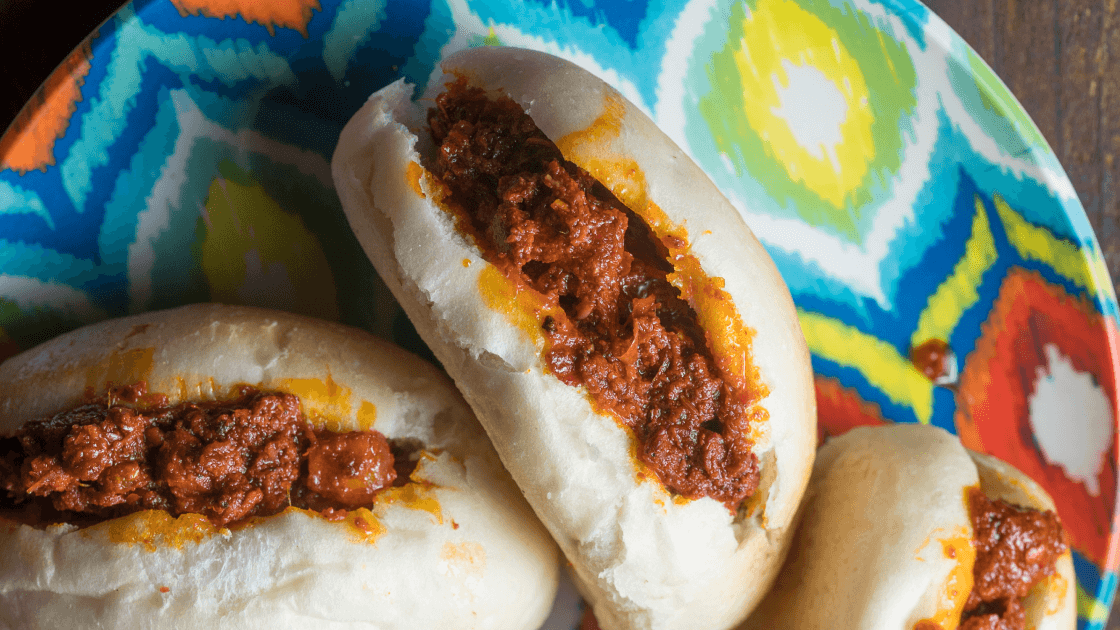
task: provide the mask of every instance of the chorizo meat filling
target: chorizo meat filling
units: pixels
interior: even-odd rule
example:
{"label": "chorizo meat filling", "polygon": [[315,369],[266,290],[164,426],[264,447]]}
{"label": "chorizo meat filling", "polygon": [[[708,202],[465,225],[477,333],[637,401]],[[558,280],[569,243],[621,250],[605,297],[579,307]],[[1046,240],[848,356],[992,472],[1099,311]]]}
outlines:
{"label": "chorizo meat filling", "polygon": [[666,243],[657,238],[646,223],[586,171],[567,160],[517,103],[505,96],[493,99],[461,78],[438,97],[427,122],[439,152],[431,169],[445,188],[444,205],[458,215],[459,229],[473,237],[484,257],[522,290],[533,290],[561,315],[545,317],[541,326],[546,342],[544,360],[549,370],[566,385],[585,386],[598,410],[611,412],[636,436],[637,456],[672,493],[691,499],[709,496],[734,509],[757,490],[760,464],[752,450],[751,425],[767,413],[757,403],[762,387],[747,393],[720,371],[695,311],[669,279],[674,270]]}
{"label": "chorizo meat filling", "polygon": [[960,630],[1022,630],[1027,626],[1022,600],[1039,581],[1054,573],[1056,560],[1068,549],[1063,530],[1056,514],[1052,512],[1021,508],[1000,500],[989,500],[980,490],[973,490],[968,497],[977,555],[974,567],[974,586],[965,605]]}
{"label": "chorizo meat filling", "polygon": [[176,516],[188,513],[202,514],[219,528],[257,516],[271,516],[290,506],[317,511],[332,519],[343,518],[347,510],[370,506],[376,493],[385,486],[406,483],[414,465],[408,448],[394,446],[378,431],[333,432],[312,428],[302,413],[299,397],[286,393],[267,393],[243,387],[236,399],[224,401],[188,402],[170,406],[164,396],[147,394],[144,384],[112,389],[106,397],[47,418],[26,423],[15,435],[0,441],[0,515],[36,525],[63,522],[86,525],[144,510],[159,509]]}
{"label": "chorizo meat filling", "polygon": [[[1037,584],[1055,572],[1057,559],[1068,549],[1065,533],[1055,512],[1020,507],[997,499],[990,499],[976,487],[968,492],[969,512],[974,534],[973,542],[976,553],[973,569],[973,587],[964,605],[958,630],[1026,630],[1026,614],[1022,601]],[[915,626],[915,630],[944,630],[939,623],[924,619]]]}

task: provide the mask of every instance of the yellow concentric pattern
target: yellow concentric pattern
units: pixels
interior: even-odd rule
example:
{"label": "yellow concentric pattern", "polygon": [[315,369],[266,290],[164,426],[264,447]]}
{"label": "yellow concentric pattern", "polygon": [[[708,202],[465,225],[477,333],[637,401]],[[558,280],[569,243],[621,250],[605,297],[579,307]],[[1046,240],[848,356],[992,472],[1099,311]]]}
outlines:
{"label": "yellow concentric pattern", "polygon": [[[740,49],[733,54],[744,93],[744,112],[750,124],[767,142],[767,150],[783,165],[790,179],[803,184],[837,209],[841,208],[866,175],[876,150],[872,135],[873,114],[870,109],[868,87],[858,63],[842,44],[836,32],[817,17],[790,0],[760,0],[756,8],[746,12]],[[807,112],[805,94],[827,101]],[[806,124],[815,113],[816,125]]]}
{"label": "yellow concentric pattern", "polygon": [[690,72],[684,79],[687,93],[695,94],[695,101],[686,98],[683,112],[688,123],[683,131],[693,152],[721,187],[751,202],[753,212],[797,220],[821,234],[862,246],[881,206],[896,186],[917,102],[915,68],[906,45],[893,35],[893,26],[882,18],[845,10],[825,0],[720,0],[722,14],[694,43]]}
{"label": "yellow concentric pattern", "polygon": [[336,287],[324,250],[317,237],[309,230],[300,216],[286,211],[257,183],[232,162],[226,161],[219,165],[219,173],[211,184],[207,200],[201,209],[200,230],[202,237],[198,246],[202,266],[210,291],[210,300],[232,304],[262,304],[304,314],[330,319],[338,318]]}

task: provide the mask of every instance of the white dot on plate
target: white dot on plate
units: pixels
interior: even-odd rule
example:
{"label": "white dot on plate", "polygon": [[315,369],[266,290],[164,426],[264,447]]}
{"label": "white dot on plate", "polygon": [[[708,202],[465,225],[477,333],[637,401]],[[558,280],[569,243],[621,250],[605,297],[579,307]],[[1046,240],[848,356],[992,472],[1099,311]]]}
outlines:
{"label": "white dot on plate", "polygon": [[1043,348],[1047,356],[1048,368],[1038,367],[1034,390],[1029,402],[1029,421],[1036,440],[1047,461],[1063,468],[1070,479],[1082,482],[1091,495],[1098,496],[1100,489],[1097,477],[1111,444],[1114,421],[1110,400],[1089,373],[1077,371],[1056,345],[1048,344]]}
{"label": "white dot on plate", "polygon": [[782,63],[789,85],[782,85],[775,73],[772,77],[779,100],[779,106],[771,109],[773,113],[786,121],[795,140],[814,157],[819,160],[828,157],[835,170],[839,171],[839,161],[835,153],[835,147],[843,142],[843,125],[848,115],[848,104],[841,89],[818,68],[794,64],[783,58]]}

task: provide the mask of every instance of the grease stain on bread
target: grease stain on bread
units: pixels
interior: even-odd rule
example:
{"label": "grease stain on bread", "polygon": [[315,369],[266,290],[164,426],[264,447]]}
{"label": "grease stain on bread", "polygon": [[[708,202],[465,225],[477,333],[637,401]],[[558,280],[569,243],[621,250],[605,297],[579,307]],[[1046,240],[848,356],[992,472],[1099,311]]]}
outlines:
{"label": "grease stain on bread", "polygon": [[162,510],[146,510],[103,522],[81,531],[84,536],[102,536],[111,543],[131,545],[138,544],[148,551],[153,553],[159,545],[181,550],[187,544],[195,545],[212,536],[217,535],[230,536],[230,529],[216,527],[202,514],[185,514],[175,517]]}

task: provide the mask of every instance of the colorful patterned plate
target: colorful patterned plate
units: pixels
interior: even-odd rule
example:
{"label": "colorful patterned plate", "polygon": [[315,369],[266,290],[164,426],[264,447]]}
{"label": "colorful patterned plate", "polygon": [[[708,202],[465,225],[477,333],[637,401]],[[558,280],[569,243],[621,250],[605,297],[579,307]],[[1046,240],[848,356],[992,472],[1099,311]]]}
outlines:
{"label": "colorful patterned plate", "polygon": [[[341,127],[371,92],[399,76],[424,85],[439,57],[462,47],[506,44],[542,49],[574,60],[600,75],[649,112],[722,186],[772,253],[795,297],[813,357],[823,434],[883,421],[930,423],[951,429],[969,446],[1009,460],[1049,488],[1073,537],[1080,628],[1102,628],[1116,582],[1118,308],[1099,248],[1071,184],[1035,126],[989,68],[943,22],[914,0],[624,0],[594,5],[586,0],[288,0],[143,0],[126,6],[71,54],[0,141],[0,357],[82,324],[137,311],[207,300],[265,305],[353,323],[415,348],[419,342],[349,232],[330,181],[329,160]],[[932,339],[951,347],[948,373],[938,386],[909,360],[911,351]],[[579,598],[565,589],[547,627],[567,630],[579,622]]]}

